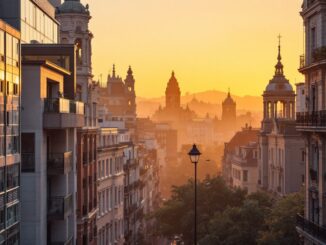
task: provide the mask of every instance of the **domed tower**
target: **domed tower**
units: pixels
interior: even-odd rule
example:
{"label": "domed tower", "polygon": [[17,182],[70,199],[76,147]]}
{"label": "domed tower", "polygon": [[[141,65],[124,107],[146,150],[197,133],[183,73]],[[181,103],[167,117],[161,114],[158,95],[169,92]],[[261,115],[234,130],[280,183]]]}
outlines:
{"label": "domed tower", "polygon": [[173,71],[170,79],[167,85],[166,92],[165,91],[166,99],[166,108],[169,109],[177,109],[181,107],[181,102],[180,98],[181,94],[178,82],[176,78],[175,77],[174,71]]}
{"label": "domed tower", "polygon": [[236,103],[231,96],[230,91],[229,89],[227,97],[223,102],[222,105],[222,121],[224,122],[231,123],[235,125],[236,119]]}
{"label": "domed tower", "polygon": [[136,118],[136,97],[134,85],[135,85],[135,80],[133,74],[133,72],[130,65],[127,72],[127,76],[125,80],[125,87],[126,91],[125,92],[127,100],[127,105],[128,109],[127,110],[127,114],[132,117]]}
{"label": "domed tower", "polygon": [[279,41],[277,63],[275,66],[275,73],[273,78],[269,82],[263,94],[263,100],[264,104],[263,109],[264,112],[262,124],[262,130],[265,132],[270,132],[271,130],[272,121],[275,119],[290,120],[295,120],[295,93],[291,85],[284,75],[281,53],[281,47]]}
{"label": "domed tower", "polygon": [[279,40],[277,62],[275,66],[275,73],[273,77],[269,82],[263,94],[263,119],[261,125],[261,130],[259,136],[259,153],[260,157],[258,161],[259,175],[259,184],[261,188],[268,189],[272,180],[271,173],[270,175],[269,157],[272,153],[270,147],[271,141],[269,140],[269,136],[274,130],[274,135],[281,135],[287,133],[295,132],[295,94],[291,85],[284,75],[281,53],[281,46]]}

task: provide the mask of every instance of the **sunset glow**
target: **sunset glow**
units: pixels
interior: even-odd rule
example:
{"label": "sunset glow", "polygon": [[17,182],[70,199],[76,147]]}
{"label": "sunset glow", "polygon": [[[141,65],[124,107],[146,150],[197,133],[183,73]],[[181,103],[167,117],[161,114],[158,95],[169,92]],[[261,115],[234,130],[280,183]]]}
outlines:
{"label": "sunset glow", "polygon": [[132,66],[135,74],[137,95],[141,97],[150,97],[163,96],[171,70],[175,70],[183,94],[190,92],[212,90],[226,91],[230,86],[233,93],[239,95],[261,95],[268,81],[273,76],[277,53],[277,35],[282,34],[282,55],[285,68],[285,74],[292,84],[302,81],[302,77],[297,70],[299,63],[299,57],[303,52],[303,31],[302,20],[299,13],[302,0],[276,0],[272,1],[260,0],[245,1],[241,0],[233,1],[207,0],[203,1],[193,0],[139,0],[135,1],[127,0],[102,1],[98,0],[82,0],[83,4],[88,2],[93,18],[90,23],[92,31],[95,37],[93,41],[93,55],[94,77],[97,81],[102,73],[103,83],[109,71],[112,71],[112,63],[116,64],[117,73],[125,77],[128,66]]}

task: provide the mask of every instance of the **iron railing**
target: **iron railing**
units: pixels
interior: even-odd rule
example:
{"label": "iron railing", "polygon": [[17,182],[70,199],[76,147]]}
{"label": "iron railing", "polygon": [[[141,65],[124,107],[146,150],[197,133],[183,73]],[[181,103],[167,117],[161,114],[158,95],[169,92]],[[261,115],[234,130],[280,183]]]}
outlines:
{"label": "iron railing", "polygon": [[322,227],[317,224],[306,219],[302,216],[298,214],[297,213],[296,221],[296,225],[302,230],[306,232],[313,237],[321,241],[326,242],[326,228],[324,227]]}
{"label": "iron railing", "polygon": [[326,110],[321,110],[323,111],[311,112],[298,112],[297,115],[296,122],[298,126],[304,126],[309,127],[307,126],[318,127],[326,127]]}

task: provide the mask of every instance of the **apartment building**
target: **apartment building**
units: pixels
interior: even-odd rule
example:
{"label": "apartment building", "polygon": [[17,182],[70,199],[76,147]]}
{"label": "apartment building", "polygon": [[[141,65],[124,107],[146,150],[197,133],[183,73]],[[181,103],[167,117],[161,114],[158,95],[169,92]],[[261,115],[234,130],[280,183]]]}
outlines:
{"label": "apartment building", "polygon": [[326,15],[326,2],[323,0],[303,0],[301,15],[303,19],[305,28],[305,55],[300,57],[300,66],[299,71],[304,75],[305,79],[304,85],[297,87],[304,93],[298,93],[299,100],[303,101],[297,114],[297,130],[301,132],[305,140],[305,149],[304,153],[305,165],[305,207],[304,214],[297,217],[297,230],[302,238],[304,244],[309,245],[315,244],[322,245],[326,244],[326,164],[326,108],[325,91],[326,81],[325,77],[326,65],[326,57],[325,53],[326,39],[325,31],[326,27],[324,19]]}
{"label": "apartment building", "polygon": [[98,245],[104,245],[117,244],[124,245],[124,172],[123,166],[124,162],[124,150],[127,146],[120,141],[119,132],[117,128],[101,128],[98,139],[98,146],[97,150],[98,154],[97,162],[98,200],[97,227],[98,229]]}
{"label": "apartment building", "polygon": [[76,188],[77,134],[77,129],[84,126],[84,103],[75,99],[76,87],[75,46],[54,44],[42,45],[36,44],[22,46],[22,152],[22,189],[21,193],[22,205],[21,244],[75,244],[76,234],[76,194]]}
{"label": "apartment building", "polygon": [[20,33],[15,29],[0,19],[0,112],[0,176],[0,244],[18,244],[20,240],[20,194],[20,150],[20,98],[21,76],[20,72],[21,66],[20,43]]}

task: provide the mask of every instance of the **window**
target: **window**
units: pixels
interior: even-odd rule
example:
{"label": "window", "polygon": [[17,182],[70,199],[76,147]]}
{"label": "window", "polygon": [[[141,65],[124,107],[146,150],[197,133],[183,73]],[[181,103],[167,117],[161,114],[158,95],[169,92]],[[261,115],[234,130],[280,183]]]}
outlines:
{"label": "window", "polygon": [[305,161],[305,151],[302,151],[301,157],[303,162]]}
{"label": "window", "polygon": [[317,45],[316,40],[316,30],[314,26],[312,29],[311,27],[311,47],[313,51],[315,49]]}
{"label": "window", "polygon": [[[4,32],[0,30],[0,58],[4,56],[4,41],[5,43],[4,38]],[[0,61],[5,61],[1,59],[0,59]]]}
{"label": "window", "polygon": [[106,159],[106,176],[109,176],[109,161],[110,160]]}
{"label": "window", "polygon": [[19,184],[19,164],[13,164],[15,165],[8,166],[7,169],[7,185],[8,189],[10,189],[18,186]]}
{"label": "window", "polygon": [[245,170],[243,172],[243,181],[246,182],[248,181],[248,172],[249,171]]}
{"label": "window", "polygon": [[12,206],[8,208],[7,209],[7,226],[11,226],[12,225],[18,221],[19,213],[19,208],[18,204]]}
{"label": "window", "polygon": [[35,134],[33,133],[22,133],[21,137],[22,147],[21,159],[22,167],[21,165],[22,171],[23,172],[34,172],[35,170]]}
{"label": "window", "polygon": [[3,192],[4,190],[5,180],[5,176],[4,167],[1,167],[0,170],[0,192]]}

